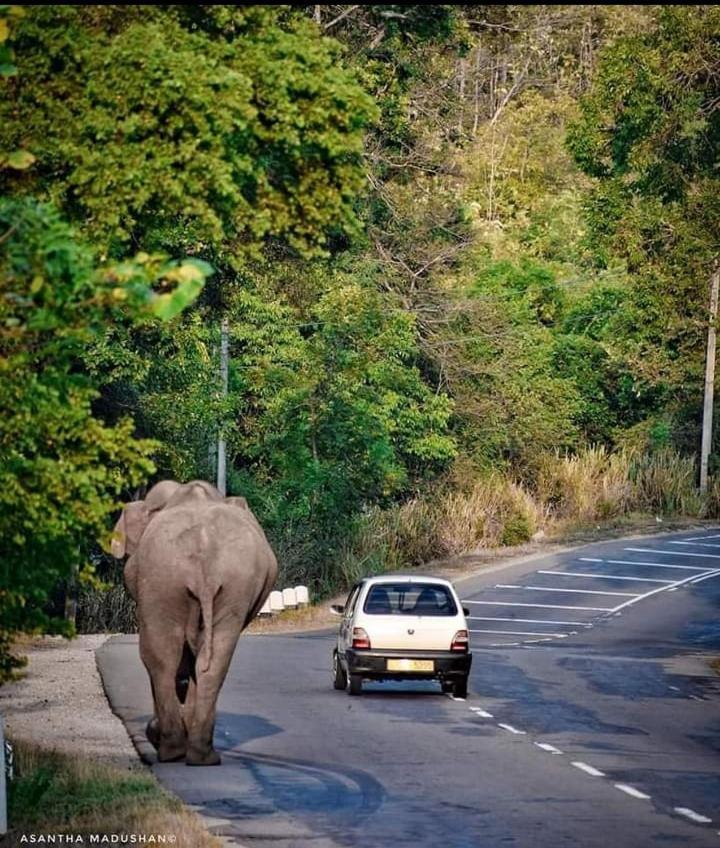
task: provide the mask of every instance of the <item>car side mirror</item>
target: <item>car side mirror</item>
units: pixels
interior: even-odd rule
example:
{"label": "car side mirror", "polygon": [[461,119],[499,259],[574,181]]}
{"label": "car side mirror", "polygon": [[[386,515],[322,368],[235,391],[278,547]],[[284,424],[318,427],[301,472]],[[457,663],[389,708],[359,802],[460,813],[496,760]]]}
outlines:
{"label": "car side mirror", "polygon": [[465,616],[469,616],[470,615],[470,611],[468,608],[464,607],[462,609],[463,613]]}
{"label": "car side mirror", "polygon": [[342,605],[334,604],[329,607],[331,613],[338,616],[344,616],[344,606]]}

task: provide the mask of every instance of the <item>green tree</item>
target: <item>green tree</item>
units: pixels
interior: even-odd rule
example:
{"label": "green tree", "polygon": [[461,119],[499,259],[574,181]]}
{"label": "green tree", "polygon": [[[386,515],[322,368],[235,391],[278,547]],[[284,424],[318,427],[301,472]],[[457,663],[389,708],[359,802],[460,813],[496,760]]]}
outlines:
{"label": "green tree", "polygon": [[103,332],[106,326],[126,314],[173,314],[196,294],[208,269],[196,262],[179,265],[143,253],[131,262],[97,267],[91,252],[77,241],[69,228],[51,208],[29,200],[1,200],[0,205],[0,616],[0,681],[10,675],[18,660],[9,653],[13,634],[19,631],[71,632],[71,624],[53,616],[46,603],[60,581],[92,578],[92,569],[87,558],[90,543],[104,533],[107,519],[117,508],[117,499],[152,473],[154,443],[135,439],[132,420],[126,419],[109,428],[93,414],[97,393],[82,366],[83,353]]}
{"label": "green tree", "polygon": [[280,239],[297,251],[319,249],[329,234],[353,229],[353,201],[364,179],[359,165],[365,125],[375,112],[371,102],[340,62],[336,42],[318,36],[313,23],[287,15],[284,7],[29,6],[12,35],[19,75],[8,79],[0,108],[0,149],[22,147],[37,157],[38,165],[21,180],[5,178],[5,189],[49,198],[112,254],[122,254],[129,242],[151,250],[213,255],[217,267],[242,264],[268,239]]}
{"label": "green tree", "polygon": [[626,262],[632,283],[624,310],[615,318],[612,330],[639,385],[649,387],[653,395],[674,410],[676,420],[695,419],[692,428],[684,428],[688,448],[695,443],[702,384],[702,368],[711,270],[718,257],[720,238],[720,187],[716,165],[720,131],[720,115],[718,111],[720,56],[720,10],[715,5],[655,7],[651,25],[638,35],[621,38],[603,53],[592,88],[581,102],[581,115],[569,134],[570,148],[582,169],[595,180],[588,214],[600,262],[619,256]]}

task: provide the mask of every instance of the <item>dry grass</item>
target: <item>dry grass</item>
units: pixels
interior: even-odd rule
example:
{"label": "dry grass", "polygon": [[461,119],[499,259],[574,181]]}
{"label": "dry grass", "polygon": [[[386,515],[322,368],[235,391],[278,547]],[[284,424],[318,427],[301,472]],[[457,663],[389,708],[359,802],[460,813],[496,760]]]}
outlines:
{"label": "dry grass", "polygon": [[22,834],[80,834],[88,843],[90,834],[166,834],[176,836],[175,844],[183,848],[221,848],[221,840],[206,831],[199,817],[161,787],[150,772],[141,773],[124,771],[87,758],[51,752],[25,742],[15,742],[15,779],[9,783],[9,819],[10,831],[4,845],[15,846],[26,844]]}
{"label": "dry grass", "polygon": [[86,587],[81,588],[78,599],[78,610],[77,625],[79,632],[89,633],[110,632],[133,632],[137,631],[136,608],[135,602],[126,590],[122,582],[111,584],[101,589]]}
{"label": "dry grass", "polygon": [[363,574],[398,569],[464,553],[524,543],[540,530],[547,536],[566,536],[576,529],[621,520],[625,516],[657,516],[665,519],[677,516],[701,518],[720,513],[720,480],[712,480],[707,497],[701,497],[696,486],[696,461],[668,449],[647,454],[628,449],[611,452],[602,447],[592,447],[574,455],[555,454],[544,458],[531,485],[496,473],[469,480],[437,492],[430,498],[418,498],[387,511],[373,510],[359,524],[353,538],[339,558],[338,568],[344,586]]}

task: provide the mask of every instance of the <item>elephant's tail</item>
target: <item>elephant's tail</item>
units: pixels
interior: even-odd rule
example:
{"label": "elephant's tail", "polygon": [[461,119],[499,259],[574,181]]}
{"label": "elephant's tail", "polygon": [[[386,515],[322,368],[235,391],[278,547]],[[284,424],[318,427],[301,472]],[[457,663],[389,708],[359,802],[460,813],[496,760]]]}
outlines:
{"label": "elephant's tail", "polygon": [[203,638],[201,647],[198,656],[198,667],[201,672],[206,672],[210,665],[212,657],[213,625],[213,607],[214,593],[210,587],[204,587],[200,594],[199,599],[201,609],[203,624]]}

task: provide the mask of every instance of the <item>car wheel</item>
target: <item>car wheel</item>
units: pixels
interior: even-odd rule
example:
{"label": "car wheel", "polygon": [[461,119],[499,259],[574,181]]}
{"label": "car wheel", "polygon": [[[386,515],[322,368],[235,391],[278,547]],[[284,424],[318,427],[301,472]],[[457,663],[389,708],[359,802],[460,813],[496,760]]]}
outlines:
{"label": "car wheel", "polygon": [[362,691],[362,676],[355,674],[351,674],[349,680],[350,680],[349,693],[351,695],[360,695]]}
{"label": "car wheel", "polygon": [[333,685],[335,690],[345,690],[347,686],[347,675],[338,656],[337,649],[333,653],[333,666],[334,678]]}
{"label": "car wheel", "polygon": [[454,697],[463,699],[467,698],[468,684],[468,680],[466,676],[465,677],[459,678],[454,681],[453,688],[453,693]]}
{"label": "car wheel", "polygon": [[443,693],[448,694],[452,693],[454,690],[454,683],[449,680],[441,680],[441,688]]}

